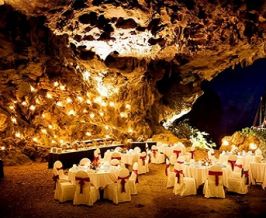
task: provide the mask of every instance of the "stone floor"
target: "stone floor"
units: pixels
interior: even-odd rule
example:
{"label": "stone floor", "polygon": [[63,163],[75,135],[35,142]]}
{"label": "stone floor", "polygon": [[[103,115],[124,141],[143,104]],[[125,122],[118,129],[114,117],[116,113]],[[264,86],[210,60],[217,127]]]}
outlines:
{"label": "stone floor", "polygon": [[53,199],[53,192],[52,171],[47,169],[47,163],[36,164],[12,167],[4,167],[5,178],[0,181],[0,217],[39,217],[96,217],[100,218],[109,217],[120,218],[130,217],[134,218],[139,217],[153,217],[157,218],[176,217],[231,217],[266,217],[266,192],[259,186],[253,186],[249,189],[249,193],[243,196],[235,194],[226,193],[226,199],[205,199],[200,189],[197,196],[182,197],[174,195],[171,189],[166,189],[166,178],[164,174],[164,165],[151,165],[149,174],[140,176],[140,183],[138,187],[139,194],[132,197],[132,202],[115,205],[111,202],[104,200],[96,202],[93,207],[81,206],[73,206],[71,202],[59,203]]}

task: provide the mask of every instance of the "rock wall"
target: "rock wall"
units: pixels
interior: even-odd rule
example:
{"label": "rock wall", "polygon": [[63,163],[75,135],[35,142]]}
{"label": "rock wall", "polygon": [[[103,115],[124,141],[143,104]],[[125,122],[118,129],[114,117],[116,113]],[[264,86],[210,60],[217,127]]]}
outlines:
{"label": "rock wall", "polygon": [[24,140],[28,145],[49,146],[80,140],[102,137],[110,137],[120,140],[131,138],[135,140],[149,137],[164,130],[160,124],[174,121],[177,117],[189,111],[196,98],[202,94],[200,84],[205,79],[209,80],[226,68],[233,67],[238,63],[249,64],[258,58],[265,57],[265,3],[261,0],[254,6],[248,1],[218,1],[212,0],[192,1],[115,1],[103,0],[85,1],[81,0],[67,1],[32,1],[28,3],[14,0],[10,1],[6,0],[0,9],[0,125],[1,143],[7,146]]}

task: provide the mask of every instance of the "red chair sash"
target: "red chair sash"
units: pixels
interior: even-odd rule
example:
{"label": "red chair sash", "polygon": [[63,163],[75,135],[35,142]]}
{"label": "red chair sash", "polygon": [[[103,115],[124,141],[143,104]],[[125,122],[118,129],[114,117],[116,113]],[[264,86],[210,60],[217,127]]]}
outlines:
{"label": "red chair sash", "polygon": [[175,174],[176,174],[178,184],[179,182],[180,184],[180,175],[184,173],[183,172],[182,170],[178,170],[174,169]]}
{"label": "red chair sash", "polygon": [[158,151],[158,149],[152,149],[152,152],[155,159],[156,157],[156,155]]}
{"label": "red chair sash", "polygon": [[133,170],[133,171],[136,175],[136,183],[139,183],[138,178],[138,170]]}
{"label": "red chair sash", "polygon": [[209,170],[208,175],[214,175],[215,177],[215,183],[217,187],[219,184],[219,176],[222,176],[223,174],[223,172],[217,171],[210,171]]}
{"label": "red chair sash", "polygon": [[234,169],[234,165],[235,167],[236,160],[228,160],[229,164],[230,162],[231,168],[233,171]]}
{"label": "red chair sash", "polygon": [[85,184],[85,182],[90,182],[90,179],[88,177],[84,178],[79,177],[75,177],[75,180],[78,181],[79,181],[80,189],[80,194],[84,193],[83,192],[83,187]]}
{"label": "red chair sash", "polygon": [[191,154],[191,159],[194,159],[195,153],[195,151],[189,151]]}
{"label": "red chair sash", "polygon": [[99,164],[99,160],[100,160],[99,156],[94,156],[93,163],[94,166],[98,166]]}
{"label": "red chair sash", "polygon": [[240,168],[241,170],[243,166],[242,165],[242,164],[236,164],[233,166]]}
{"label": "red chair sash", "polygon": [[178,158],[181,152],[180,150],[173,150],[173,153],[176,154],[177,159]]}
{"label": "red chair sash", "polygon": [[122,190],[121,188],[121,193],[126,192],[125,188],[126,180],[127,178],[128,180],[129,176],[125,177],[118,177],[118,180],[121,180],[121,184]]}
{"label": "red chair sash", "polygon": [[245,172],[242,168],[242,177],[245,176],[246,181],[246,185],[249,185],[249,174],[248,170],[246,171]]}
{"label": "red chair sash", "polygon": [[177,161],[177,163],[181,164],[185,164],[184,163],[183,161]]}
{"label": "red chair sash", "polygon": [[141,156],[140,158],[142,161],[143,167],[145,164],[146,156]]}
{"label": "red chair sash", "polygon": [[166,164],[165,173],[166,176],[168,176],[168,169],[170,166],[170,164]]}

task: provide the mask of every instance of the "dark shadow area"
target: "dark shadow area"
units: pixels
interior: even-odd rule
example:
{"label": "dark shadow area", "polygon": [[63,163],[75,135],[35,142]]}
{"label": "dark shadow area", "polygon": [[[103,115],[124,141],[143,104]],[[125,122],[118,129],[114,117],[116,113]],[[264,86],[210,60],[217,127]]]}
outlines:
{"label": "dark shadow area", "polygon": [[254,62],[254,64],[245,68],[238,66],[234,69],[228,69],[221,73],[210,82],[204,81],[202,87],[204,94],[197,100],[188,116],[191,125],[201,130],[210,133],[211,138],[219,145],[222,137],[226,135],[230,135],[236,131],[246,127],[251,127],[260,103],[260,98],[266,93],[266,59],[261,59]]}

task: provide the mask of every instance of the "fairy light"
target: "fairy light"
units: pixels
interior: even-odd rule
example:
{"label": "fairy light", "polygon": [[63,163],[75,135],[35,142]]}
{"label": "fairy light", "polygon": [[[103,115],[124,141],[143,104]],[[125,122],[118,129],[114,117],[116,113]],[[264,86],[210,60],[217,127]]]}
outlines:
{"label": "fairy light", "polygon": [[61,101],[57,101],[59,102],[56,102],[56,106],[61,107],[63,107],[64,106],[62,102]]}
{"label": "fairy light", "polygon": [[222,140],[222,145],[227,146],[229,145],[229,142],[225,139]]}
{"label": "fairy light", "polygon": [[120,117],[123,118],[127,118],[128,116],[126,112],[120,112]]}
{"label": "fairy light", "polygon": [[110,107],[115,107],[115,103],[111,101],[109,104]]}
{"label": "fairy light", "polygon": [[41,131],[43,134],[47,134],[47,130],[45,129],[41,129]]}
{"label": "fairy light", "polygon": [[110,135],[106,134],[105,137],[106,138],[111,138]]}
{"label": "fairy light", "polygon": [[119,93],[119,89],[120,88],[116,87],[114,88],[113,89],[113,93],[118,94]]}
{"label": "fairy light", "polygon": [[250,143],[249,145],[249,149],[252,150],[256,150],[257,149],[257,145],[254,143]]}
{"label": "fairy light", "polygon": [[76,114],[75,110],[71,109],[66,113],[70,116],[72,115],[75,116]]}
{"label": "fairy light", "polygon": [[32,86],[30,84],[30,89],[32,93],[34,93],[38,90],[36,89]]}
{"label": "fairy light", "polygon": [[1,150],[4,151],[5,150],[5,146],[1,146]]}
{"label": "fairy light", "polygon": [[53,127],[50,123],[48,126],[49,129],[53,129]]}
{"label": "fairy light", "polygon": [[131,109],[131,105],[130,104],[126,104],[125,107],[126,109],[130,110]]}
{"label": "fairy light", "polygon": [[74,101],[69,97],[66,99],[67,103],[72,103]]}
{"label": "fairy light", "polygon": [[25,101],[24,100],[21,104],[24,106],[27,106],[27,102]]}
{"label": "fairy light", "polygon": [[66,142],[62,139],[59,140],[60,144],[64,144]]}
{"label": "fairy light", "polygon": [[83,77],[84,82],[85,81],[89,80],[90,74],[90,72],[86,70],[87,71],[85,71],[82,73]]}
{"label": "fairy light", "polygon": [[65,85],[62,85],[62,83],[59,87],[60,90],[63,91],[65,90]]}
{"label": "fairy light", "polygon": [[86,132],[85,135],[87,136],[91,136],[91,133],[90,132]]}
{"label": "fairy light", "polygon": [[12,123],[17,124],[17,119],[15,117],[11,117],[11,119]]}
{"label": "fairy light", "polygon": [[82,96],[77,96],[77,99],[81,104],[84,100]]}
{"label": "fairy light", "polygon": [[57,81],[56,81],[53,83],[54,87],[58,87],[59,86],[59,82]]}
{"label": "fairy light", "polygon": [[51,99],[53,98],[52,94],[48,92],[47,91],[46,98]]}
{"label": "fairy light", "polygon": [[100,111],[102,112],[99,112],[100,116],[103,117],[104,116],[104,112]]}
{"label": "fairy light", "polygon": [[15,106],[13,105],[9,105],[9,107],[11,110],[15,110]]}
{"label": "fairy light", "polygon": [[35,100],[36,104],[41,104],[41,102],[38,98]]}
{"label": "fairy light", "polygon": [[23,136],[18,130],[15,134],[15,137],[20,138],[24,137]]}
{"label": "fairy light", "polygon": [[39,142],[38,138],[37,137],[33,137],[33,141],[37,143]]}
{"label": "fairy light", "polygon": [[87,104],[91,104],[92,103],[88,98],[86,101]]}
{"label": "fairy light", "polygon": [[89,111],[87,109],[83,109],[83,113],[87,113]]}
{"label": "fairy light", "polygon": [[108,130],[110,128],[106,125],[105,124],[105,129]]}
{"label": "fairy light", "polygon": [[29,108],[31,111],[35,111],[36,107],[35,105],[31,105]]}
{"label": "fairy light", "polygon": [[52,145],[53,144],[56,144],[56,141],[55,140],[51,140]]}
{"label": "fairy light", "polygon": [[90,115],[89,115],[92,120],[95,116],[95,114],[94,113],[90,113]]}
{"label": "fairy light", "polygon": [[128,131],[129,133],[133,133],[133,129],[130,127],[129,126]]}

